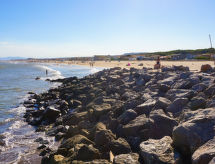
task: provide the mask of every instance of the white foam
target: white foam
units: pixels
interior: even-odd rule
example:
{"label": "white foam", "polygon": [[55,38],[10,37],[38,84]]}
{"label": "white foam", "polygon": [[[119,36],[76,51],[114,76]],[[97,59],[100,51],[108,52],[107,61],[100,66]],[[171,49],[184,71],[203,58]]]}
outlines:
{"label": "white foam", "polygon": [[100,72],[99,71],[99,69],[95,68],[93,68],[89,71],[92,73]]}
{"label": "white foam", "polygon": [[64,77],[61,73],[62,72],[53,69],[47,66],[43,65],[34,65],[39,68],[45,72],[47,69],[48,73],[48,76],[42,77],[39,79],[44,80],[48,79],[53,80],[61,78],[65,78]]}

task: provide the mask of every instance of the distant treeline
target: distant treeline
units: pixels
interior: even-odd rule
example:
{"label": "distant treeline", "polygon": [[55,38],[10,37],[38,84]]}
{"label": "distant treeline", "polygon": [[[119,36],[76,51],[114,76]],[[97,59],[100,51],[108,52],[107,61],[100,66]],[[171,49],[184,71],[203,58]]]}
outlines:
{"label": "distant treeline", "polygon": [[175,54],[191,54],[195,55],[204,54],[208,54],[210,53],[215,54],[215,49],[213,48],[207,48],[209,49],[204,49],[188,50],[176,50],[164,52],[160,52],[148,53],[151,54],[163,56]]}

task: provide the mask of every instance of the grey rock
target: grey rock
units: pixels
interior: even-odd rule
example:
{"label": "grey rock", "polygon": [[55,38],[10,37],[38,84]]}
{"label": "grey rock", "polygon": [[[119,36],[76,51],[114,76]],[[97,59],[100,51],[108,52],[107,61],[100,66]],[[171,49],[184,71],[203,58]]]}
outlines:
{"label": "grey rock", "polygon": [[173,143],[176,148],[184,155],[186,156],[190,154],[192,154],[201,146],[206,142],[211,139],[215,136],[215,130],[214,132],[215,124],[214,120],[215,118],[215,112],[214,108],[209,108],[205,109],[201,109],[184,113],[184,122],[183,122],[174,128],[173,133]]}
{"label": "grey rock", "polygon": [[133,120],[131,121],[127,124],[122,127],[122,132],[124,136],[137,136],[139,135],[141,130],[150,130],[152,126],[153,121],[151,119],[147,118],[145,114],[141,115],[137,117]]}
{"label": "grey rock", "polygon": [[153,126],[150,131],[150,138],[157,139],[159,139],[165,136],[172,136],[172,132],[174,127],[178,125],[177,121],[174,119],[169,117],[160,109],[161,110],[156,110],[151,112],[149,118],[154,121]]}
{"label": "grey rock", "polygon": [[176,99],[170,104],[166,110],[166,111],[174,114],[174,115],[181,112],[182,110],[188,102],[188,99],[186,98],[178,98]]}
{"label": "grey rock", "polygon": [[144,161],[144,164],[165,164],[163,163],[170,164],[175,163],[174,156],[173,148],[171,146],[172,141],[171,137],[167,136],[166,136],[159,140],[150,139],[141,143],[140,146],[140,153]]}
{"label": "grey rock", "polygon": [[171,101],[173,101],[178,98],[186,98],[190,99],[194,97],[196,94],[196,92],[192,90],[186,89],[172,89],[167,92],[165,97]]}
{"label": "grey rock", "polygon": [[139,155],[136,153],[132,153],[128,154],[121,154],[114,157],[114,160],[113,164],[140,164],[138,160],[139,159]]}
{"label": "grey rock", "polygon": [[214,156],[215,158],[215,138],[214,138],[210,140],[200,147],[193,153],[192,158],[192,164],[205,164],[210,162],[213,158]]}
{"label": "grey rock", "polygon": [[166,98],[162,97],[159,97],[155,104],[155,107],[153,108],[158,109],[164,109],[165,110],[171,103],[171,101]]}

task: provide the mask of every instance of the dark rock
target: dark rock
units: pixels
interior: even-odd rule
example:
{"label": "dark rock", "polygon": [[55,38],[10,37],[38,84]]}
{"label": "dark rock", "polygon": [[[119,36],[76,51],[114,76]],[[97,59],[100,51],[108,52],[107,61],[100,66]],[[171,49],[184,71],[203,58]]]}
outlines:
{"label": "dark rock", "polygon": [[173,66],[173,69],[176,71],[189,71],[189,67],[187,67],[180,65],[182,66]]}
{"label": "dark rock", "polygon": [[63,120],[66,125],[76,125],[81,121],[86,120],[89,116],[88,112],[81,112],[77,113],[75,112],[70,114],[69,114],[63,119],[65,120]]}
{"label": "dark rock", "polygon": [[36,142],[42,142],[43,140],[43,138],[41,137],[38,138],[33,141]]}
{"label": "dark rock", "polygon": [[167,92],[170,88],[170,86],[165,84],[160,84],[159,86],[159,90],[162,92]]}
{"label": "dark rock", "polygon": [[58,141],[66,135],[64,134],[66,133],[58,132],[55,137],[57,141]]}
{"label": "dark rock", "polygon": [[195,92],[200,92],[204,91],[207,87],[208,86],[203,83],[198,83],[200,84],[197,84],[193,86],[192,85],[192,90],[197,91]]}
{"label": "dark rock", "polygon": [[143,130],[148,130],[152,128],[153,120],[150,120],[152,119],[147,118],[145,114],[144,114],[142,115],[141,115],[137,117],[133,120],[131,121],[127,124],[122,127],[122,134],[125,136],[135,136],[133,137],[140,135],[140,131]]}
{"label": "dark rock", "polygon": [[52,121],[55,121],[56,119],[60,114],[61,113],[60,110],[54,108],[53,106],[48,106],[50,107],[47,107],[43,114],[43,117],[46,119],[48,119]]}
{"label": "dark rock", "polygon": [[118,138],[117,140],[114,140],[110,142],[110,149],[113,153],[115,155],[130,153],[131,151],[131,150],[130,146],[126,140],[122,138]]}
{"label": "dark rock", "polygon": [[101,147],[101,148],[106,150],[107,149],[109,148],[109,144],[112,143],[110,142],[116,139],[116,136],[109,130],[97,130],[95,134],[95,140],[94,140],[96,145],[99,147]]}
{"label": "dark rock", "polygon": [[215,84],[214,84],[210,86],[203,92],[208,96],[210,97],[214,95],[215,95]]}
{"label": "dark rock", "polygon": [[6,143],[5,142],[1,137],[0,139],[0,146],[5,146]]}
{"label": "dark rock", "polygon": [[206,100],[203,98],[199,97],[195,97],[191,99],[190,103],[190,107],[192,110],[196,110],[200,108],[205,108],[206,104]]}
{"label": "dark rock", "polygon": [[47,148],[45,147],[47,146],[43,144],[36,149],[40,149],[38,150],[42,149]]}
{"label": "dark rock", "polygon": [[148,100],[142,104],[137,106],[134,110],[138,113],[138,115],[144,114],[149,115],[150,112],[154,107],[156,103],[157,102],[153,99],[150,99]]}
{"label": "dark rock", "polygon": [[196,92],[192,90],[186,89],[172,89],[167,92],[165,97],[171,101],[173,101],[178,98],[183,98],[192,99],[196,94]]}
{"label": "dark rock", "polygon": [[46,154],[51,152],[51,149],[47,147],[48,148],[43,149],[40,153],[39,155],[41,156],[45,156]]}
{"label": "dark rock", "polygon": [[94,113],[94,115],[97,119],[103,115],[104,115],[110,111],[111,109],[111,105],[109,104],[104,104],[100,105],[94,105],[93,107],[94,111],[93,115]]}
{"label": "dark rock", "polygon": [[94,144],[94,143],[84,136],[80,135],[76,135],[62,142],[62,145],[61,143],[60,148],[64,148],[69,149],[73,148],[76,144]]}
{"label": "dark rock", "polygon": [[77,157],[77,160],[89,161],[91,160],[98,159],[100,158],[100,154],[99,150],[95,148],[91,145],[87,146],[89,145],[84,145],[78,150],[77,154],[76,159]]}
{"label": "dark rock", "polygon": [[123,125],[128,123],[130,121],[136,118],[137,117],[137,113],[133,110],[131,109],[127,109],[129,110],[126,110],[123,114],[118,117],[118,119],[119,123],[123,124]]}

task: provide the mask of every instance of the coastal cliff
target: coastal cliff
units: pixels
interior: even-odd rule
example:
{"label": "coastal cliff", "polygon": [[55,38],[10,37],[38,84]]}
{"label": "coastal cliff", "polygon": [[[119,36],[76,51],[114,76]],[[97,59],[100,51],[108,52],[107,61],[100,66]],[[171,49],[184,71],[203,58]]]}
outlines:
{"label": "coastal cliff", "polygon": [[98,164],[102,163],[127,164],[134,164],[143,163],[147,164],[158,163],[192,163],[196,164],[213,162],[215,155],[214,142],[215,130],[215,80],[213,71],[207,73],[195,72],[190,72],[188,67],[178,66],[174,66],[170,68],[164,68],[159,72],[144,68],[140,69],[130,68],[130,70],[118,68],[107,69],[80,79],[73,77],[52,81],[62,83],[59,87],[51,89],[44,93],[40,94],[33,94],[29,100],[23,103],[27,108],[24,116],[29,124],[37,126],[36,131],[45,131],[47,135],[54,136],[60,143],[58,150],[52,150],[42,142],[39,148],[41,151],[40,155],[43,156],[42,163],[50,163],[61,164],[72,163],[76,164],[81,163]]}

